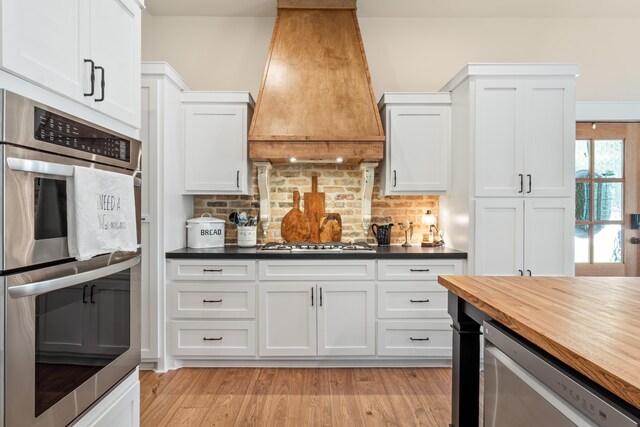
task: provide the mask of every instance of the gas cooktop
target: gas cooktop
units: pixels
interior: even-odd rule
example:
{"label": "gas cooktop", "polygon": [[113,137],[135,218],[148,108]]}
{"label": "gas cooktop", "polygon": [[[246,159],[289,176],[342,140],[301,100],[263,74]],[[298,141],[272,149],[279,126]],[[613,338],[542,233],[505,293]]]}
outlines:
{"label": "gas cooktop", "polygon": [[260,248],[260,252],[305,253],[360,253],[358,252],[367,253],[373,252],[376,250],[365,242],[346,243],[336,242],[321,243],[305,242],[297,242],[275,243],[271,242],[266,244]]}

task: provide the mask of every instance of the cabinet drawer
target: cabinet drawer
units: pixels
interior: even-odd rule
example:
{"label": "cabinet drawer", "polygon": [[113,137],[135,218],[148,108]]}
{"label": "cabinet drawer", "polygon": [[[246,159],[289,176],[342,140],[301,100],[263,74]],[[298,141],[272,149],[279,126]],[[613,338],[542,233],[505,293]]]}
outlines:
{"label": "cabinet drawer", "polygon": [[175,321],[170,324],[171,335],[170,350],[172,355],[179,357],[226,356],[256,356],[255,321]]}
{"label": "cabinet drawer", "polygon": [[451,358],[452,350],[452,333],[449,320],[415,321],[381,321],[378,324],[378,356],[421,356],[447,358]]}
{"label": "cabinet drawer", "polygon": [[410,260],[404,261],[395,260],[391,261],[381,260],[378,263],[378,280],[427,280],[436,281],[438,275],[443,275],[462,274],[462,264],[460,260],[430,260],[414,261]]}
{"label": "cabinet drawer", "polygon": [[255,318],[256,302],[256,284],[228,284],[190,283],[180,284],[176,283],[169,285],[170,311],[172,317],[193,318],[240,318],[251,319]]}
{"label": "cabinet drawer", "polygon": [[194,260],[172,260],[170,263],[170,279],[176,281],[228,281],[235,280],[250,281],[255,280],[255,261],[247,260],[238,261]]}
{"label": "cabinet drawer", "polygon": [[259,280],[290,280],[294,281],[313,280],[329,281],[334,280],[346,281],[351,280],[374,280],[375,272],[374,267],[376,262],[372,260],[316,260],[268,261],[259,261]]}
{"label": "cabinet drawer", "polygon": [[378,318],[448,318],[447,305],[447,291],[443,287],[436,283],[380,283],[378,286]]}

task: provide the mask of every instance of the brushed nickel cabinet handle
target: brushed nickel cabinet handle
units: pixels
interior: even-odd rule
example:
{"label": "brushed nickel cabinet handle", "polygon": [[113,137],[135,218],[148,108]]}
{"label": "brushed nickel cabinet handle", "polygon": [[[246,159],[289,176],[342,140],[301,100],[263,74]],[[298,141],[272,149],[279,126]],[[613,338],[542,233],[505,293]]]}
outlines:
{"label": "brushed nickel cabinet handle", "polygon": [[528,189],[527,193],[529,194],[532,193],[532,176],[529,174],[527,174],[528,180]]}
{"label": "brushed nickel cabinet handle", "polygon": [[394,187],[396,187],[397,183],[397,174],[395,169],[393,172],[394,180],[393,188]]}

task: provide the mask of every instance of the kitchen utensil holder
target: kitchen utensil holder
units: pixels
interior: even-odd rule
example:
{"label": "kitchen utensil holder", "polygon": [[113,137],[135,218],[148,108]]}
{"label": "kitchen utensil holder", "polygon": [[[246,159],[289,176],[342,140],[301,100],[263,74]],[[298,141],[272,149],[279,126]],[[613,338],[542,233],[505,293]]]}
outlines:
{"label": "kitchen utensil holder", "polygon": [[237,240],[238,247],[255,247],[257,243],[257,226],[237,226],[238,233]]}

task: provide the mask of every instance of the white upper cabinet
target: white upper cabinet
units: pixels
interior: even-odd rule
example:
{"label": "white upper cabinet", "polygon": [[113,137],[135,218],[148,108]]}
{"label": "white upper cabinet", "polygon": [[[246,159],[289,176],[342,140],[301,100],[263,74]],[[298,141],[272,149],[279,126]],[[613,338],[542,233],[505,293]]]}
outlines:
{"label": "white upper cabinet", "polygon": [[524,133],[524,85],[521,81],[498,80],[476,81],[477,106],[475,111],[476,117],[476,196],[511,196],[522,194],[521,186],[524,185],[524,161],[523,157]]}
{"label": "white upper cabinet", "polygon": [[85,69],[90,70],[90,66],[84,63],[84,56],[86,52],[86,42],[81,33],[82,21],[87,9],[86,1],[82,0],[20,0],[20,1],[2,1],[2,67],[33,82],[55,91],[75,98],[82,97],[83,92],[89,88],[83,86]]}
{"label": "white upper cabinet", "polygon": [[183,96],[184,118],[184,138],[185,160],[184,190],[186,194],[251,194],[251,170],[248,159],[247,132],[254,104],[251,96],[247,93],[184,92]]}
{"label": "white upper cabinet", "polygon": [[88,57],[93,60],[96,66],[95,75],[95,96],[89,98],[92,105],[97,109],[119,120],[140,127],[140,103],[141,29],[140,8],[130,0],[91,0],[90,5],[89,35],[90,45]]}
{"label": "white upper cabinet", "polygon": [[450,138],[451,112],[449,93],[385,93],[379,104],[386,135],[385,158],[382,167],[381,191],[383,195],[445,194],[449,188]]}
{"label": "white upper cabinet", "polygon": [[529,196],[550,197],[564,197],[572,195],[575,187],[574,168],[575,118],[575,96],[574,92],[575,78],[565,78],[563,79],[548,79],[527,81],[525,88],[526,124],[526,137],[524,149],[525,195]]}
{"label": "white upper cabinet", "polygon": [[476,106],[475,110],[476,170],[476,196],[483,197],[517,196],[532,197],[569,197],[573,189],[573,177],[572,170],[575,121],[574,92],[575,78],[522,78],[508,79],[478,79],[475,83]]}
{"label": "white upper cabinet", "polygon": [[2,44],[1,67],[38,85],[98,110],[135,128],[140,127],[140,91],[141,21],[139,4],[131,0],[25,0],[23,1],[2,1]]}

